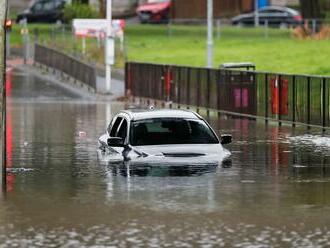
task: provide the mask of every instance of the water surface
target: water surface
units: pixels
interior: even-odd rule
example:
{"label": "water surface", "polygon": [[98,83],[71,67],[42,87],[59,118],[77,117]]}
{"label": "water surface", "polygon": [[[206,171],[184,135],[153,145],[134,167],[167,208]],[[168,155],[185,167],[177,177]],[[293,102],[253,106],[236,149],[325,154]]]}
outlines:
{"label": "water surface", "polygon": [[317,130],[308,131],[304,128],[279,127],[274,124],[267,125],[252,120],[224,117],[208,119],[218,134],[227,133],[234,135],[234,143],[226,147],[232,152],[232,165],[213,168],[199,168],[197,172],[184,168],[128,168],[124,165],[112,166],[97,159],[97,138],[103,133],[110,118],[121,109],[126,107],[124,103],[110,103],[87,100],[26,72],[14,70],[7,83],[8,98],[7,109],[7,158],[8,172],[6,189],[1,198],[0,211],[0,247],[147,247],[177,247],[328,247],[330,243],[330,167],[329,149],[330,137]]}

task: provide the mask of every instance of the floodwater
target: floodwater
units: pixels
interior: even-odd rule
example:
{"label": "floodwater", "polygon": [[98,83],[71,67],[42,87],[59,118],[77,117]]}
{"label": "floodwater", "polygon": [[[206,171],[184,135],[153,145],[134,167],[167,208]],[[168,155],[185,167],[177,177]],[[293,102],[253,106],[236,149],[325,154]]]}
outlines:
{"label": "floodwater", "polygon": [[232,152],[232,164],[215,168],[200,168],[198,172],[183,168],[156,168],[150,172],[141,171],[137,168],[115,167],[98,160],[97,151],[97,139],[104,131],[110,117],[126,106],[121,103],[111,103],[88,101],[79,96],[23,71],[14,70],[6,84],[8,94],[7,113],[7,162],[8,170],[6,187],[0,199],[0,247],[288,247],[330,247],[330,137],[318,130],[308,131],[304,128],[279,127],[275,124],[265,125],[261,122],[222,116],[208,120],[219,133],[233,134],[234,142],[226,147]]}

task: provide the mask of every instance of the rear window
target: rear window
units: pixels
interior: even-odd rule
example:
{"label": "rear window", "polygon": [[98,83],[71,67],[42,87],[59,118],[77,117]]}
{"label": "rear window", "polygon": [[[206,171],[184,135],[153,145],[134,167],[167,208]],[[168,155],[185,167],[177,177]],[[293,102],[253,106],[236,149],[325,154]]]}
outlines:
{"label": "rear window", "polygon": [[154,145],[179,144],[214,144],[219,143],[218,139],[204,121],[200,120],[186,119],[181,119],[163,118],[161,119],[151,119],[133,122],[131,127],[130,142],[133,146]]}

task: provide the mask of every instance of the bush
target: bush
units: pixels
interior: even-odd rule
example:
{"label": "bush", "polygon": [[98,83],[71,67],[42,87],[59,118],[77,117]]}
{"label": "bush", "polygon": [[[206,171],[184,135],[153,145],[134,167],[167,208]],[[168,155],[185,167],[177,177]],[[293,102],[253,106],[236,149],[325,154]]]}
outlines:
{"label": "bush", "polygon": [[80,18],[85,18],[89,19],[98,18],[99,16],[98,12],[91,7],[90,5],[84,4],[67,4],[64,9],[64,21],[67,23],[71,23],[73,19]]}

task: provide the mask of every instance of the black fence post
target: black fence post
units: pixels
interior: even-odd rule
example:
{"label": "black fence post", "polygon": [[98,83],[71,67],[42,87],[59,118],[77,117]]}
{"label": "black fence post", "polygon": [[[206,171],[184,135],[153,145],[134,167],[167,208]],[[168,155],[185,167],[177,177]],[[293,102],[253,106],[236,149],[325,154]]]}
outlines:
{"label": "black fence post", "polygon": [[217,74],[217,83],[216,81],[217,85],[217,103],[218,117],[220,117],[220,113],[219,111],[221,107],[221,105],[220,100],[221,102],[220,95],[221,85],[222,81],[221,80],[222,70],[220,69],[218,69]]}
{"label": "black fence post", "polygon": [[322,81],[322,123],[323,131],[325,131],[325,128],[327,124],[326,121],[326,112],[327,114],[326,109],[326,78],[323,78]]}
{"label": "black fence post", "polygon": [[200,85],[201,75],[200,76],[201,72],[201,70],[199,67],[197,70],[198,74],[197,75],[197,88],[196,86],[197,90],[196,88],[197,92],[197,113],[199,112],[200,108],[200,87],[201,89]]}
{"label": "black fence post", "polygon": [[278,106],[278,114],[279,126],[283,125],[282,124],[281,119],[282,121],[282,77],[280,74],[278,77],[278,104],[277,102]]}
{"label": "black fence post", "polygon": [[311,78],[309,77],[307,77],[307,121],[308,129],[310,129],[311,119],[310,106],[311,108],[310,104],[311,88]]}
{"label": "black fence post", "polygon": [[181,92],[182,88],[181,90],[182,85],[181,80],[181,73],[182,67],[179,67],[179,72],[180,70],[179,75],[179,79],[177,83],[177,88],[178,86],[177,93],[177,98],[178,108],[179,108],[181,101]]}
{"label": "black fence post", "polygon": [[210,85],[211,77],[210,79],[211,75],[211,69],[208,68],[207,71],[207,105],[206,103],[207,107],[206,105],[207,109],[207,116],[211,115],[210,114]]}
{"label": "black fence post", "polygon": [[243,111],[243,77],[244,79],[243,73],[244,72],[240,71],[240,112],[242,115]]}
{"label": "black fence post", "polygon": [[186,96],[187,97],[186,102],[189,110],[189,106],[191,105],[190,93],[191,87],[190,88],[191,82],[190,83],[191,79],[191,70],[192,69],[188,68],[187,75],[186,90],[187,91]]}
{"label": "black fence post", "polygon": [[125,70],[124,68],[125,72],[124,76],[125,88],[125,95],[127,98],[128,84],[128,62],[126,62],[125,65]]}
{"label": "black fence post", "polygon": [[295,127],[296,125],[296,103],[297,105],[296,100],[296,78],[297,77],[293,76],[292,81],[292,112],[293,110],[292,115],[292,122],[293,122],[292,126]]}
{"label": "black fence post", "polygon": [[269,113],[269,108],[268,103],[269,99],[268,82],[268,75],[269,74],[265,73],[265,103],[264,101],[265,107],[265,122],[268,123]]}

